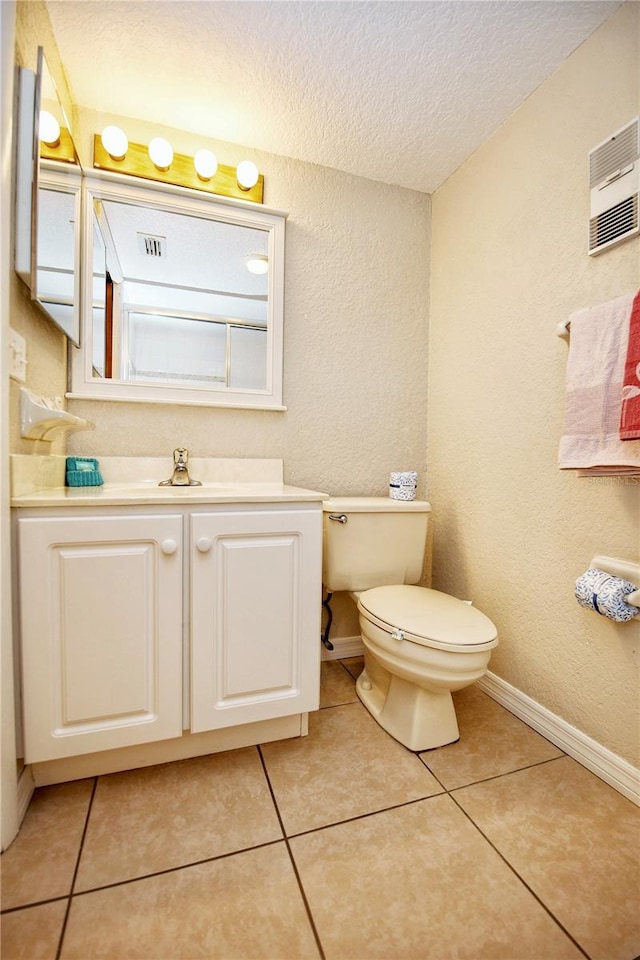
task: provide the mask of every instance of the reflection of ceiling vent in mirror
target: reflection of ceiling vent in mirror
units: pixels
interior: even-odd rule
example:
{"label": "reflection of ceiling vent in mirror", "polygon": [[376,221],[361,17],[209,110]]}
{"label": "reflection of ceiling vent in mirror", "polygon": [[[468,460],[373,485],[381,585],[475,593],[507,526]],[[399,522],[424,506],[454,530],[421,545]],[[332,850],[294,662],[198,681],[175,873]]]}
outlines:
{"label": "reflection of ceiling vent in mirror", "polygon": [[589,254],[594,255],[622,241],[638,235],[640,231],[639,208],[640,180],[640,117],[637,117],[591,150],[589,156],[591,199],[591,214],[589,236]]}
{"label": "reflection of ceiling vent in mirror", "polygon": [[157,259],[162,258],[166,258],[167,254],[167,246],[166,237],[146,234],[141,233],[137,233],[138,243],[140,249],[143,255]]}

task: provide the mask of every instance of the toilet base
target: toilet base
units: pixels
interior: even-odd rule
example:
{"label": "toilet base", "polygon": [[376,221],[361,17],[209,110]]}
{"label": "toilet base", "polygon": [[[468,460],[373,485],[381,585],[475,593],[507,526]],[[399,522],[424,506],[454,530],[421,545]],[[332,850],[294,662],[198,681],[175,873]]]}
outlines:
{"label": "toilet base", "polygon": [[445,745],[459,739],[459,730],[451,693],[447,690],[435,692],[423,688],[396,675],[391,675],[387,691],[373,683],[366,667],[357,679],[356,690],[359,699],[382,728],[411,751],[420,752]]}

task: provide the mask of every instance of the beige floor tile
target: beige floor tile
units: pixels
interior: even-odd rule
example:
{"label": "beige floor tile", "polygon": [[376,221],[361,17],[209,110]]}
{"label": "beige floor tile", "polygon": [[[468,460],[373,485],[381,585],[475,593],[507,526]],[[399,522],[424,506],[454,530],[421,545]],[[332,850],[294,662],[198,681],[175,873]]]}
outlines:
{"label": "beige floor tile", "polygon": [[640,810],[576,762],[565,757],[560,759],[489,782],[470,786],[456,792],[454,797],[593,960],[630,960],[640,954]]}
{"label": "beige floor tile", "polygon": [[76,897],[72,904],[62,952],[62,960],[189,960],[196,957],[211,960],[304,960],[318,957],[318,951],[285,845],[281,843],[233,855],[222,859]]}
{"label": "beige floor tile", "polygon": [[581,953],[448,796],[440,796],[291,839],[291,848],[327,960],[478,960],[579,960]]}
{"label": "beige floor tile", "polygon": [[3,960],[55,960],[67,906],[67,899],[3,914],[1,922],[1,947],[0,954]]}
{"label": "beige floor tile", "polygon": [[2,910],[63,896],[70,892],[94,780],[84,780],[36,789],[18,836],[1,858],[2,882]]}
{"label": "beige floor tile", "polygon": [[479,688],[473,685],[453,694],[460,734],[460,741],[421,754],[422,760],[448,790],[510,772],[563,755],[560,750],[492,699]]}
{"label": "beige floor tile", "polygon": [[340,661],[356,680],[364,668],[364,656],[359,656],[357,657],[345,658]]}
{"label": "beige floor tile", "polygon": [[359,702],[331,708],[310,715],[310,732],[308,737],[266,744],[261,747],[280,813],[288,835],[312,829],[441,792],[441,787],[426,769],[417,756],[408,751],[382,730]]}
{"label": "beige floor tile", "polygon": [[75,890],[84,890],[191,863],[281,838],[282,834],[257,750],[252,747],[99,778],[85,840]]}
{"label": "beige floor tile", "polygon": [[344,666],[338,660],[332,661],[322,661],[321,666],[320,708],[329,707],[347,703],[354,702],[358,699],[355,690],[355,684],[354,679]]}

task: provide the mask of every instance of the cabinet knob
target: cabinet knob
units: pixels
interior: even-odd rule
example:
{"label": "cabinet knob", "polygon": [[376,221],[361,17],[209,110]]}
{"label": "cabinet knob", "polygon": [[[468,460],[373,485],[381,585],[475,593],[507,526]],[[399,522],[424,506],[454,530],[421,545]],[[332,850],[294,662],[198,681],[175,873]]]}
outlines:
{"label": "cabinet knob", "polygon": [[199,552],[203,553],[207,553],[211,549],[212,545],[212,540],[207,537],[200,537],[196,542],[196,547]]}
{"label": "cabinet knob", "polygon": [[161,542],[161,550],[163,554],[167,555],[171,555],[175,553],[177,549],[177,542],[172,539],[167,539]]}

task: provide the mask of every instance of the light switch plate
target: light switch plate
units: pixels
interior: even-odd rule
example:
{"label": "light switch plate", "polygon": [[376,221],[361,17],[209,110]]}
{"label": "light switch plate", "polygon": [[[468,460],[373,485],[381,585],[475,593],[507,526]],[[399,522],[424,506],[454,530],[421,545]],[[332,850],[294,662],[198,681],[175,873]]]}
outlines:
{"label": "light switch plate", "polygon": [[9,377],[21,383],[26,383],[26,367],[27,363],[26,350],[26,342],[25,338],[14,330],[10,328],[8,341],[9,357],[8,369],[9,369]]}

